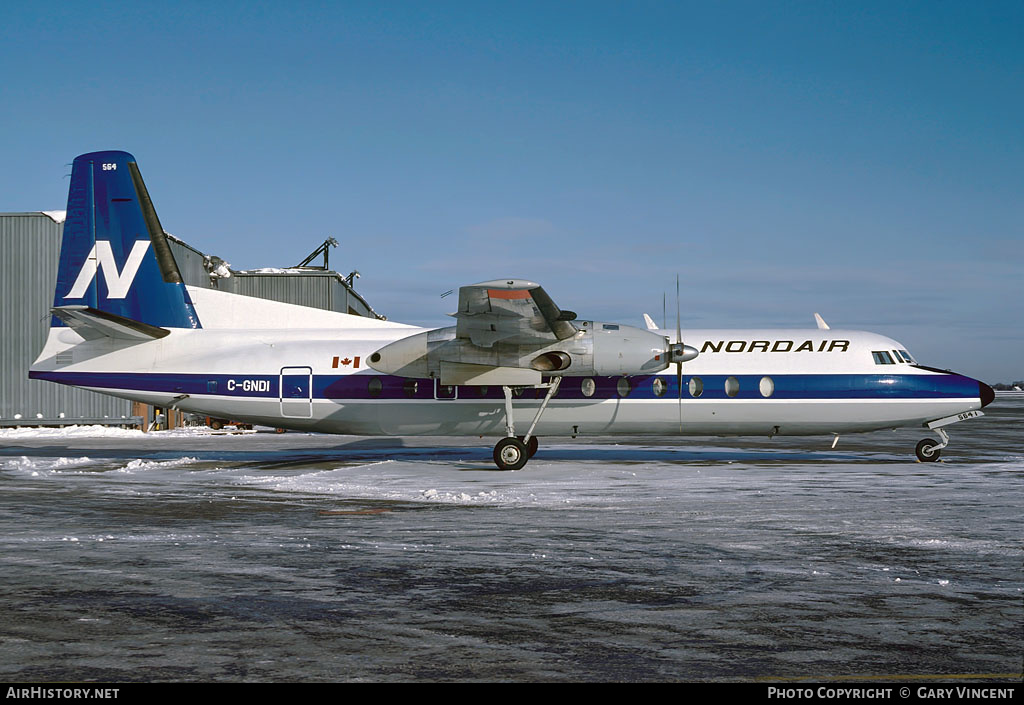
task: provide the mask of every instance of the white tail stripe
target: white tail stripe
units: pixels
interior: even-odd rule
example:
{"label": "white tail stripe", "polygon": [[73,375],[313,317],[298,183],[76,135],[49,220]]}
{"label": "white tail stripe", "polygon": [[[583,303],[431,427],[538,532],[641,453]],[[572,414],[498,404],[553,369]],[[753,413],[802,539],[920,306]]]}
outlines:
{"label": "white tail stripe", "polygon": [[122,299],[126,297],[150,244],[150,240],[139,240],[135,242],[122,271],[118,272],[110,242],[97,240],[90,251],[72,288],[64,298],[69,299],[81,299],[96,275],[98,267],[102,271],[107,285],[108,292],[107,299]]}

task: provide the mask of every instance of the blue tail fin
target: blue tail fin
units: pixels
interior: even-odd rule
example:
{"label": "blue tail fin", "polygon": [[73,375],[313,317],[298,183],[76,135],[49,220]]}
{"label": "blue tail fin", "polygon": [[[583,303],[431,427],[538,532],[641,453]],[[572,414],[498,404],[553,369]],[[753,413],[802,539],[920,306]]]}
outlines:
{"label": "blue tail fin", "polygon": [[[83,306],[151,326],[171,328],[200,328],[200,324],[133,156],[121,151],[104,151],[81,155],[74,160],[71,178],[54,302],[54,307]],[[67,325],[54,315],[51,326]]]}

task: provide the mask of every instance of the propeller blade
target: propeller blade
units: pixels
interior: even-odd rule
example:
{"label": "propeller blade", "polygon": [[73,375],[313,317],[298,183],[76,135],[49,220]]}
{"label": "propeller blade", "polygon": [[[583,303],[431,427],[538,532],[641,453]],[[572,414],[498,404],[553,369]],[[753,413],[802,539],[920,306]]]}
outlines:
{"label": "propeller blade", "polygon": [[676,297],[677,319],[676,341],[679,345],[682,343],[681,334],[680,309],[680,291],[679,276],[677,273],[676,280]]}
{"label": "propeller blade", "polygon": [[[678,399],[679,431],[681,436],[683,429],[682,390],[682,361],[676,362],[677,372],[676,376],[678,395]],[[677,313],[676,344],[682,349],[680,306],[680,293],[679,276],[677,272],[676,281],[676,303]]]}

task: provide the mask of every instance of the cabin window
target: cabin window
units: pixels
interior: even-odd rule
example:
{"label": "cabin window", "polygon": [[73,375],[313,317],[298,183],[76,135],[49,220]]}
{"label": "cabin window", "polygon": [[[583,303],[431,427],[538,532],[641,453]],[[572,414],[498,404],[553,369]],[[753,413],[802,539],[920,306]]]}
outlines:
{"label": "cabin window", "polygon": [[372,377],[368,382],[368,392],[371,397],[380,397],[383,387],[383,383],[379,377]]}
{"label": "cabin window", "polygon": [[688,386],[690,395],[695,398],[700,397],[703,392],[703,384],[701,378],[697,377],[693,377],[689,380],[689,384]]}
{"label": "cabin window", "polygon": [[731,376],[726,379],[724,387],[725,389],[725,393],[730,397],[735,397],[739,392],[740,385],[737,378]]}
{"label": "cabin window", "polygon": [[888,351],[873,351],[872,353],[875,364],[884,365],[896,364]]}
{"label": "cabin window", "polygon": [[762,396],[766,398],[770,397],[774,394],[775,386],[771,377],[766,376],[761,378],[759,385],[759,389]]}
{"label": "cabin window", "polygon": [[659,377],[655,377],[652,384],[653,390],[656,396],[662,397],[666,394],[667,388],[667,384],[663,378]]}
{"label": "cabin window", "polygon": [[589,378],[584,378],[581,382],[581,390],[582,394],[586,397],[592,397],[596,390],[596,384],[593,379],[588,377]]}
{"label": "cabin window", "polygon": [[630,380],[626,377],[621,377],[617,382],[616,389],[617,387],[617,392],[620,397],[625,398],[630,393],[631,389],[631,384]]}

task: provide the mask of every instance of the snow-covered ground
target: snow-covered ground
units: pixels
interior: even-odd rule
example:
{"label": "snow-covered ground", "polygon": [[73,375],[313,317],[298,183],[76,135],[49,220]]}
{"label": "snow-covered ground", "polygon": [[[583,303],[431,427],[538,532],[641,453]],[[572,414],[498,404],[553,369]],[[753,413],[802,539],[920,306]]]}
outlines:
{"label": "snow-covered ground", "polygon": [[151,433],[104,428],[0,430],[0,608],[4,615],[0,672],[10,680],[268,680],[577,680],[926,679],[1019,681],[1024,513],[1023,401],[997,401],[983,417],[955,426],[942,463],[920,464],[911,455],[921,431],[843,437],[835,450],[827,439],[542,439],[539,453],[522,472],[498,472],[487,439],[385,438],[262,433],[226,434],[197,428]]}

